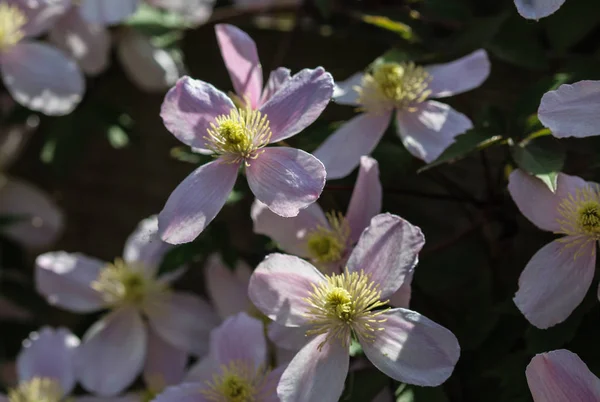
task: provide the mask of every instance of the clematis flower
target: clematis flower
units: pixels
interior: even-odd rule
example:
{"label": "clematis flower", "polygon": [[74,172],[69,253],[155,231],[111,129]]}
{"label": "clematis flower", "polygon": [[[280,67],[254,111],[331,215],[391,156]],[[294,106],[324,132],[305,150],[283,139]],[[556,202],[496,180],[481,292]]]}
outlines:
{"label": "clematis flower", "polygon": [[428,163],[433,161],[453,142],[456,136],[472,128],[472,123],[466,116],[456,111],[448,105],[428,99],[447,97],[474,89],[484,82],[490,71],[490,63],[485,50],[480,50],[453,62],[423,67],[410,63],[381,63],[374,66],[372,70],[366,73],[357,73],[344,82],[339,83],[333,100],[341,104],[358,106],[362,113],[345,123],[324,142],[314,153],[325,165],[329,179],[335,179],[347,176],[358,164],[361,156],[370,154],[375,148],[385,132],[394,113],[399,136],[407,150],[416,157]]}
{"label": "clematis flower", "polygon": [[282,402],[337,401],[342,392],[349,365],[349,346],[352,335],[356,337],[368,359],[385,374],[399,381],[412,384],[430,386],[439,385],[450,376],[458,359],[460,348],[454,335],[448,330],[416,312],[403,308],[390,309],[383,307],[388,303],[386,299],[400,287],[417,262],[417,255],[424,242],[421,230],[395,215],[383,214],[374,217],[369,228],[364,231],[348,261],[346,270],[342,273],[325,276],[311,264],[297,257],[280,254],[271,254],[256,268],[250,280],[249,295],[254,305],[267,316],[280,324],[290,327],[305,327],[309,342],[296,354],[283,374],[277,388],[277,394]]}
{"label": "clematis flower", "polygon": [[562,349],[536,355],[526,369],[527,380],[534,402],[595,402],[600,400],[600,379],[593,374],[582,360],[575,354],[567,350]]}
{"label": "clematis flower", "polygon": [[238,401],[273,402],[278,400],[276,394],[276,387],[284,367],[280,367],[270,370],[268,366],[267,346],[261,321],[252,318],[243,312],[227,319],[223,324],[211,333],[209,355],[202,364],[204,371],[195,373],[195,381],[178,386],[171,387],[157,397],[153,402],[187,402]]}
{"label": "clematis flower", "polygon": [[579,177],[558,173],[556,193],[551,192],[542,181],[520,170],[515,170],[510,174],[508,188],[512,197],[522,214],[540,229],[566,235],[542,247],[530,260],[519,278],[519,288],[513,299],[516,305],[530,323],[539,328],[544,329],[564,321],[582,301],[590,286],[594,275],[596,259],[596,243],[600,238],[600,189],[596,183],[587,182]]}
{"label": "clematis flower", "polygon": [[520,15],[528,19],[533,19],[538,20],[542,18],[546,17],[552,14],[558,10],[563,4],[566,0],[515,0],[515,4]]}
{"label": "clematis flower", "polygon": [[559,138],[570,137],[576,137],[581,138],[600,134],[599,126],[600,122],[600,81],[583,80],[573,84],[563,84],[557,90],[551,91],[543,95],[538,111],[538,116],[543,125],[549,128],[554,136]]}
{"label": "clematis flower", "polygon": [[174,350],[200,355],[206,352],[206,343],[210,331],[218,322],[208,304],[196,295],[172,291],[168,285],[179,276],[175,274],[166,274],[157,278],[158,265],[170,246],[160,241],[157,234],[157,220],[155,216],[142,221],[126,242],[123,259],[118,259],[113,263],[107,263],[78,253],[54,252],[40,255],[36,261],[36,288],[52,304],[71,311],[85,313],[107,309],[111,312],[94,324],[86,333],[77,355],[77,371],[82,385],[88,390],[103,396],[116,395],[133,382],[145,366],[152,365],[152,353],[175,353]]}
{"label": "clematis flower", "polygon": [[292,217],[317,200],[324,186],[326,173],[322,163],[308,152],[288,147],[265,147],[269,144],[280,141],[295,135],[316,120],[326,106],[333,92],[333,78],[320,67],[313,70],[305,69],[296,74],[265,103],[257,110],[236,108],[233,102],[223,93],[207,83],[184,77],[168,92],[162,107],[161,115],[166,126],[176,138],[193,148],[213,153],[217,160],[199,167],[180,184],[169,197],[164,208],[159,215],[159,228],[162,240],[173,244],[186,243],[195,239],[214,218],[223,206],[236,181],[239,168],[244,166],[249,186],[256,197],[278,215]]}

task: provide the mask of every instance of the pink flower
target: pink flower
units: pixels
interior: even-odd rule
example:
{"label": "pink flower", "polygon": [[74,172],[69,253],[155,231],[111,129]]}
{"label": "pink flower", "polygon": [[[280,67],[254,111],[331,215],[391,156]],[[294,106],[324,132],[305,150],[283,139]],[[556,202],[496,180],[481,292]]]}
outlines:
{"label": "pink flower", "polygon": [[566,0],[515,0],[515,4],[520,15],[528,19],[533,19],[537,20],[548,16],[552,14],[558,10],[563,4]]}
{"label": "pink flower", "polygon": [[423,67],[410,63],[383,63],[375,65],[371,72],[355,74],[347,80],[338,84],[334,98],[337,103],[358,106],[362,113],[345,123],[324,142],[314,153],[325,165],[329,180],[347,176],[358,164],[361,156],[370,154],[379,142],[387,128],[394,111],[398,133],[404,145],[412,155],[429,163],[436,159],[454,140],[456,136],[472,128],[472,123],[467,117],[445,104],[427,99],[446,97],[464,92],[480,86],[490,73],[490,65],[486,52],[482,49],[451,63]]}
{"label": "pink flower", "polygon": [[162,239],[173,244],[185,243],[194,240],[214,218],[223,206],[234,185],[240,167],[244,166],[249,186],[256,197],[278,215],[292,217],[317,200],[325,184],[325,170],[322,163],[312,155],[301,150],[287,147],[265,147],[271,143],[275,143],[295,135],[316,120],[328,103],[333,91],[332,76],[319,67],[315,70],[305,69],[296,74],[265,103],[258,110],[237,108],[225,94],[207,83],[183,76],[166,95],[161,114],[166,127],[183,143],[204,152],[212,152],[217,159],[200,167],[185,179],[171,194],[159,216],[159,228]]}
{"label": "pink flower", "polygon": [[70,113],[81,100],[85,84],[82,74],[75,62],[53,47],[27,39],[46,31],[68,7],[68,0],[32,2],[25,0],[0,1],[0,70],[4,84],[15,101],[31,109],[50,115],[62,115]]}
{"label": "pink flower", "polygon": [[385,374],[399,381],[413,384],[431,386],[439,385],[449,377],[459,357],[459,344],[451,332],[416,312],[403,308],[385,309],[387,298],[397,291],[415,267],[424,239],[420,229],[394,215],[382,214],[374,217],[368,229],[364,231],[349,259],[345,273],[325,276],[309,263],[297,257],[280,254],[271,254],[257,267],[250,280],[249,295],[254,304],[268,317],[287,327],[305,327],[309,341],[296,355],[282,375],[277,391],[282,402],[337,401],[342,392],[349,364],[349,348],[351,333],[356,336],[369,360]]}
{"label": "pink flower", "polygon": [[284,366],[269,371],[267,345],[264,335],[262,322],[241,313],[227,319],[223,324],[211,333],[209,355],[199,363],[201,370],[197,370],[190,382],[183,385],[171,387],[154,399],[155,402],[188,402],[231,401],[235,400],[261,402],[273,402],[278,401],[275,391]]}
{"label": "pink flower", "polygon": [[519,279],[519,288],[513,299],[516,305],[530,323],[539,328],[545,329],[565,320],[582,301],[590,286],[594,275],[596,258],[596,243],[600,237],[600,194],[597,184],[586,182],[580,178],[558,173],[556,193],[552,193],[542,181],[518,169],[510,174],[508,188],[510,193],[522,214],[540,229],[566,235],[542,247],[531,259],[523,271]]}
{"label": "pink flower", "polygon": [[593,374],[582,360],[575,354],[567,350],[562,349],[536,355],[531,361],[526,370],[527,380],[534,402],[597,402],[600,398],[600,379]]}
{"label": "pink flower", "polygon": [[207,303],[194,294],[172,291],[168,285],[180,275],[171,273],[156,277],[159,264],[163,256],[171,247],[158,239],[156,217],[151,217],[141,222],[135,232],[130,236],[125,245],[123,260],[119,259],[111,264],[78,253],[54,252],[40,255],[36,261],[36,285],[38,290],[52,304],[74,312],[87,313],[110,308],[110,313],[94,324],[86,333],[77,356],[77,372],[83,387],[103,396],[115,395],[132,383],[142,369],[151,376],[154,354],[173,356],[179,350],[179,356],[188,352],[201,356],[206,350],[206,342],[210,330],[217,324],[217,320]]}
{"label": "pink flower", "polygon": [[220,318],[224,319],[241,312],[245,312],[250,313],[254,308],[248,297],[247,292],[251,270],[249,266],[241,260],[237,263],[234,271],[231,271],[222,261],[219,255],[213,254],[208,259],[205,268],[205,281],[207,288],[207,292],[214,307]]}

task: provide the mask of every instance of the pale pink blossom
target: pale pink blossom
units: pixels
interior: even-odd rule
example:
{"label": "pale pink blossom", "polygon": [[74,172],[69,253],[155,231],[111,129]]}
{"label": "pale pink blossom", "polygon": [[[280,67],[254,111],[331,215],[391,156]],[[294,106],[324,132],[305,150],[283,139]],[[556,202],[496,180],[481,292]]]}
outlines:
{"label": "pale pink blossom", "polygon": [[515,4],[520,15],[524,17],[524,18],[538,20],[545,17],[549,16],[555,12],[564,4],[565,0],[515,0]]}

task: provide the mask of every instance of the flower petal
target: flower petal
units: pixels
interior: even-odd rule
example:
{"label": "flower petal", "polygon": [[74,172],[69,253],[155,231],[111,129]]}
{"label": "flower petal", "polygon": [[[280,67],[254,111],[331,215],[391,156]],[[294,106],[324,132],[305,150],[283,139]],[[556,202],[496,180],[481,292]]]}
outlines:
{"label": "flower petal", "polygon": [[73,400],[73,402],[140,402],[140,395],[135,392],[131,392],[121,396],[111,397],[104,397],[84,396],[80,396],[76,398],[70,398],[69,401]]}
{"label": "flower petal", "polygon": [[312,340],[296,354],[282,375],[277,388],[277,393],[282,402],[312,402],[316,401],[323,402],[337,402],[344,388],[344,382],[348,372],[349,362],[348,348],[343,346],[339,339],[334,339],[330,342],[325,342],[326,334],[322,334]]}
{"label": "flower petal", "polygon": [[255,368],[264,367],[267,361],[267,345],[264,333],[263,323],[255,318],[252,318],[245,313],[240,313],[226,319],[223,324],[212,332],[210,338],[210,345],[211,355],[217,364],[226,366],[235,361],[245,362]]}
{"label": "flower petal", "polygon": [[308,303],[304,300],[313,291],[313,285],[325,280],[324,276],[314,267],[307,262],[297,257],[288,255],[275,253],[267,256],[256,268],[250,280],[248,293],[251,300],[256,307],[271,319],[284,326],[300,326],[307,322],[304,314],[308,308]]}
{"label": "flower petal", "polygon": [[270,100],[260,107],[260,111],[267,115],[272,133],[270,141],[273,143],[281,141],[298,133],[311,124],[318,118],[329,102],[333,94],[333,77],[322,68],[313,69],[303,69],[286,82]]}
{"label": "flower petal", "polygon": [[158,235],[158,217],[154,215],[141,221],[133,232],[126,241],[123,254],[124,261],[132,263],[142,263],[144,267],[154,276],[164,256],[173,246],[162,241]]}
{"label": "flower petal", "polygon": [[138,4],[138,0],[80,0],[80,10],[85,20],[91,23],[95,23],[105,25],[109,25],[116,24],[123,21],[133,14],[137,10]]}
{"label": "flower petal", "polygon": [[351,229],[351,241],[353,245],[359,238],[364,229],[368,226],[372,218],[380,212],[382,207],[382,187],[379,178],[379,168],[376,160],[367,156],[360,157],[360,167],[358,175],[345,217]]}
{"label": "flower petal", "polygon": [[412,283],[414,272],[413,270],[406,276],[402,285],[396,292],[389,297],[389,303],[391,306],[405,308],[409,308],[411,298],[412,294]]}
{"label": "flower petal", "polygon": [[310,327],[287,327],[275,322],[271,322],[268,327],[268,338],[277,346],[284,349],[298,351],[311,340],[306,336],[306,332]]}
{"label": "flower petal", "polygon": [[220,367],[210,355],[207,355],[199,360],[191,366],[182,382],[187,383],[204,383],[213,379],[214,375],[218,371]]}
{"label": "flower petal", "polygon": [[565,0],[515,0],[515,4],[520,15],[522,15],[524,18],[537,20],[548,16],[554,13],[561,7]]}
{"label": "flower petal", "polygon": [[589,136],[600,135],[600,118],[598,112],[600,108],[600,81],[583,80],[575,83],[571,85],[567,84],[562,85],[556,90],[550,91],[543,95],[538,111],[538,116],[543,125],[549,128],[555,137],[562,138],[571,136],[580,138]]}
{"label": "flower petal", "polygon": [[[333,133],[314,151],[314,155],[324,164],[327,172],[327,178],[330,180],[342,178],[348,175],[359,165],[361,156],[370,154],[378,144],[389,125],[391,112],[384,112],[381,114],[364,113],[356,116],[342,125]],[[339,151],[343,148],[343,152]]]}
{"label": "flower petal", "polygon": [[521,274],[519,281],[519,288],[514,297],[514,302],[530,323],[539,328],[545,329],[565,320],[582,301],[590,286],[594,275],[595,263],[595,241],[589,241],[585,246],[571,245],[567,247],[568,237],[551,242],[539,250],[531,259]]}
{"label": "flower petal", "polygon": [[408,275],[412,272],[418,261],[418,254],[426,241],[420,229],[398,216],[386,213],[377,215],[371,219],[370,224],[362,233],[359,240],[348,261],[347,265],[349,272],[363,272],[371,275],[370,279],[378,285],[382,293],[381,298],[386,299],[398,290]]}
{"label": "flower petal", "polygon": [[454,138],[472,128],[472,123],[466,116],[447,105],[436,101],[427,101],[415,106],[414,110],[398,112],[396,117],[398,133],[404,145],[411,154],[429,164],[437,159],[448,146],[454,142]]}
{"label": "flower petal", "polygon": [[283,217],[293,217],[298,215],[300,211],[316,201],[319,197],[324,187],[326,179],[326,172],[322,163],[312,155],[302,150],[286,147],[270,147],[264,149],[262,154],[247,166],[246,171],[249,186],[256,198],[268,206],[271,211]]}
{"label": "flower petal", "polygon": [[260,103],[261,105],[265,103],[282,87],[291,79],[291,72],[288,68],[279,67],[271,72],[262,94]]}
{"label": "flower petal", "polygon": [[146,356],[147,344],[147,334],[145,326],[138,312],[133,308],[125,308],[116,310],[94,324],[86,333],[76,356],[76,369],[81,385],[87,390],[102,396],[113,396],[121,392],[132,383],[142,370]]}
{"label": "flower petal", "polygon": [[228,114],[235,106],[228,96],[210,84],[184,76],[178,80],[175,86],[169,90],[165,97],[161,110],[161,116],[166,127],[177,139],[185,144],[202,150],[206,150],[206,143],[204,138],[210,125],[217,116]]}
{"label": "flower petal", "polygon": [[247,98],[252,109],[258,108],[260,100],[263,82],[262,75],[262,70],[255,43],[249,35],[240,29],[232,25],[226,24],[216,24],[215,30],[221,53],[237,95],[243,98]]}
{"label": "flower petal", "polygon": [[205,268],[205,280],[208,293],[213,304],[220,317],[223,319],[239,312],[247,311],[252,306],[247,294],[248,290],[247,283],[238,279],[233,271],[227,268],[218,254],[213,254],[208,259]]}
{"label": "flower petal", "polygon": [[451,96],[475,89],[481,85],[486,80],[490,73],[491,66],[486,50],[480,49],[466,56],[454,61],[447,63],[427,66],[426,70],[432,78],[428,88],[431,92],[430,97],[439,98]]}
{"label": "flower petal", "polygon": [[593,374],[582,360],[575,354],[567,350],[561,349],[539,354],[534,357],[526,368],[527,381],[532,395],[535,402],[592,402],[600,400],[600,379]]}
{"label": "flower petal", "polygon": [[197,383],[187,383],[181,385],[169,387],[155,398],[152,402],[211,402],[205,398],[201,391],[202,391],[204,385]]}
{"label": "flower petal", "polygon": [[235,183],[237,177],[239,166],[235,164],[224,163],[220,159],[201,166],[181,182],[169,197],[158,217],[159,232],[162,239],[171,244],[179,244],[193,241],[215,217],[224,205]]}
{"label": "flower petal", "polygon": [[23,348],[17,357],[17,369],[19,378],[22,382],[31,380],[36,377],[49,378],[58,380],[65,395],[69,394],[75,385],[74,357],[76,349],[81,341],[66,328],[61,328],[54,330],[48,327],[44,327],[39,332],[35,332],[30,335],[28,339],[24,341]]}
{"label": "flower petal", "polygon": [[33,37],[38,36],[44,33],[50,28],[55,25],[60,18],[72,5],[72,0],[38,0],[34,2],[23,0],[9,0],[8,2],[18,7],[25,16],[27,21],[22,30],[26,37]]}
{"label": "flower petal", "polygon": [[436,386],[442,384],[452,373],[460,355],[460,347],[456,338],[450,331],[418,313],[405,309],[400,308],[390,310],[382,314],[379,318],[387,320],[380,325],[385,329],[374,332],[375,340],[360,340],[365,354],[372,363],[385,374],[394,379],[405,383],[423,386]]}
{"label": "flower petal", "polygon": [[107,263],[78,253],[68,253],[60,251],[43,254],[37,257],[36,262],[35,282],[37,291],[47,299],[50,304],[72,311],[82,313],[94,312],[104,307],[104,301],[99,293],[91,287],[91,283],[98,278],[100,271]]}
{"label": "flower petal", "polygon": [[360,72],[353,75],[344,81],[336,82],[333,97],[334,102],[340,104],[346,105],[357,106],[358,104],[358,99],[359,95],[355,88],[360,86],[362,82],[364,76],[364,72]]}
{"label": "flower petal", "polygon": [[160,392],[167,386],[178,384],[183,380],[188,359],[188,353],[174,347],[160,336],[150,327],[148,333],[146,359],[143,372],[143,377],[147,388],[154,392]]}
{"label": "flower petal", "polygon": [[276,390],[279,383],[282,375],[287,366],[285,365],[281,365],[268,373],[258,392],[259,400],[262,402],[281,402],[277,394]]}

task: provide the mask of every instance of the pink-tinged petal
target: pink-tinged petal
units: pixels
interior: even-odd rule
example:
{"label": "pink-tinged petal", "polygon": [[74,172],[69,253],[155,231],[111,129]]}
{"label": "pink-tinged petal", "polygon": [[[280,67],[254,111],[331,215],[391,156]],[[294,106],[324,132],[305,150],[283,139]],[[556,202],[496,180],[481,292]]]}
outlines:
{"label": "pink-tinged petal", "polygon": [[2,226],[2,234],[16,241],[29,248],[34,249],[44,248],[56,241],[63,231],[64,225],[64,219],[63,214],[46,193],[34,186],[23,181],[0,175],[0,215],[12,215],[23,218],[11,224]]}
{"label": "pink-tinged petal", "polygon": [[62,251],[42,254],[36,260],[35,282],[37,291],[47,299],[50,304],[72,311],[80,313],[87,313],[96,311],[104,307],[104,301],[100,293],[91,287],[91,283],[98,278],[101,269],[106,266],[105,262],[77,253],[67,253]]}
{"label": "pink-tinged petal", "polygon": [[166,127],[179,141],[194,148],[206,149],[206,142],[204,138],[207,134],[207,129],[217,116],[228,114],[235,106],[228,96],[210,84],[184,76],[178,80],[175,86],[169,90],[165,97],[161,110],[161,116]]}
{"label": "pink-tinged petal", "polygon": [[80,0],[80,11],[84,19],[91,23],[94,23],[106,25],[116,24],[123,21],[133,14],[137,10],[138,4],[138,0]]}
{"label": "pink-tinged petal", "polygon": [[208,259],[205,269],[205,280],[208,294],[219,316],[223,319],[239,312],[247,311],[252,306],[247,294],[247,282],[240,281],[236,276],[234,272],[225,265],[218,254],[213,254]]}
{"label": "pink-tinged petal", "polygon": [[252,109],[258,108],[263,84],[262,69],[259,59],[255,43],[249,35],[240,29],[232,25],[226,24],[216,24],[215,31],[222,56],[228,71],[237,95],[248,100]]}
{"label": "pink-tinged petal", "polygon": [[82,70],[89,75],[97,75],[107,68],[109,61],[111,41],[110,33],[103,25],[90,23],[84,21],[77,7],[72,7],[52,28],[49,32],[49,38],[51,42],[64,52],[77,61]]}
{"label": "pink-tinged petal", "polygon": [[133,232],[126,241],[123,254],[124,261],[132,263],[141,263],[144,269],[148,270],[150,276],[155,274],[164,256],[173,246],[162,241],[158,234],[158,217],[154,215],[141,221]]}
{"label": "pink-tinged petal", "polygon": [[270,210],[283,217],[293,217],[298,215],[301,210],[306,208],[318,199],[324,187],[326,179],[326,172],[322,163],[312,155],[302,150],[286,147],[270,147],[264,149],[258,158],[250,162],[246,169],[248,183],[250,188],[258,200],[267,205]]}
{"label": "pink-tinged petal", "polygon": [[549,128],[554,136],[559,138],[570,137],[583,137],[600,135],[600,113],[600,81],[583,80],[570,85],[566,84],[562,85],[556,90],[550,91],[543,95],[538,111],[538,116],[543,125]]}
{"label": "pink-tinged petal", "polygon": [[238,260],[235,267],[234,273],[236,277],[239,281],[245,285],[246,289],[247,289],[252,273],[252,269],[251,268],[247,263],[242,260]]}
{"label": "pink-tinged petal", "polygon": [[441,64],[427,66],[426,70],[430,75],[432,79],[428,87],[431,92],[430,97],[438,98],[447,97],[469,91],[478,87],[486,80],[490,73],[491,65],[487,54],[485,50],[481,49],[452,62]]}
{"label": "pink-tinged petal", "polygon": [[75,398],[71,397],[67,400],[77,402],[139,402],[141,401],[139,393],[132,392],[122,396],[110,397],[101,397],[87,396],[79,397]]}
{"label": "pink-tinged petal", "polygon": [[420,229],[398,216],[387,213],[377,215],[370,220],[370,225],[363,231],[358,242],[349,259],[347,265],[349,272],[358,272],[362,271],[366,274],[371,274],[370,279],[378,285],[382,293],[382,299],[386,299],[398,290],[408,275],[412,272],[418,261],[418,254],[426,241]]}
{"label": "pink-tinged petal", "polygon": [[268,338],[276,345],[281,348],[298,351],[312,339],[306,336],[306,331],[311,327],[287,327],[275,322],[271,322],[268,327]]}
{"label": "pink-tinged petal", "polygon": [[65,115],[74,110],[81,100],[85,87],[85,81],[82,73],[75,62],[60,51],[55,48],[42,43],[34,42],[22,42],[3,53],[0,67],[4,84],[11,95],[17,102],[31,109],[49,115]]}
{"label": "pink-tinged petal", "polygon": [[17,357],[17,370],[20,381],[29,381],[36,377],[43,377],[55,379],[59,382],[65,395],[70,393],[75,385],[74,357],[76,349],[81,341],[66,328],[61,328],[54,330],[48,327],[44,327],[38,332],[31,333],[28,339],[23,342],[23,348]]}
{"label": "pink-tinged petal", "polygon": [[190,293],[176,292],[167,296],[148,303],[144,307],[144,312],[148,316],[150,325],[162,338],[181,350],[200,356],[206,352],[210,332],[218,323],[218,318],[207,303],[198,296]]}
{"label": "pink-tinged petal", "polygon": [[215,217],[224,205],[235,183],[239,168],[238,164],[230,164],[217,160],[201,166],[183,180],[171,194],[158,217],[159,232],[162,239],[171,244],[179,244],[193,241]]}
{"label": "pink-tinged petal", "polygon": [[212,15],[214,4],[216,0],[146,0],[146,2],[156,7],[162,8],[171,12],[179,14],[186,21],[196,25],[205,23],[210,17]]}
{"label": "pink-tinged petal", "polygon": [[281,141],[298,133],[311,124],[318,118],[329,102],[333,94],[333,78],[323,68],[319,67],[315,69],[303,69],[290,79],[272,96],[270,100],[260,107],[260,111],[266,115],[269,121],[272,134],[270,141],[273,143]]}
{"label": "pink-tinged petal", "polygon": [[286,68],[280,67],[271,72],[262,94],[260,103],[261,105],[268,101],[273,95],[291,79],[291,71]]}
{"label": "pink-tinged petal", "polygon": [[162,393],[157,396],[152,402],[210,402],[210,400],[206,399],[202,392],[201,392],[205,384],[195,383],[188,383],[183,385],[173,386],[168,388]]}
{"label": "pink-tinged petal", "polygon": [[600,379],[593,374],[585,363],[575,354],[567,350],[562,349],[536,355],[526,368],[526,377],[534,402],[595,402],[600,400]]}
{"label": "pink-tinged petal", "polygon": [[204,383],[213,379],[214,375],[219,371],[220,365],[209,355],[203,358],[199,359],[195,364],[191,366],[182,382],[187,383]]}
{"label": "pink-tinged petal", "polygon": [[531,259],[521,274],[519,281],[519,288],[513,299],[516,305],[530,323],[539,328],[545,329],[566,320],[574,309],[581,303],[591,284],[594,275],[595,263],[595,241],[589,241],[585,246],[571,245],[567,246],[567,241],[577,241],[568,237],[554,241],[541,248]]}
{"label": "pink-tinged petal", "polygon": [[263,384],[258,392],[259,400],[262,402],[281,402],[277,394],[277,386],[279,383],[282,375],[284,371],[287,367],[287,365],[283,365],[274,369],[268,373]]}
{"label": "pink-tinged petal", "polygon": [[359,94],[356,90],[357,87],[360,87],[365,73],[360,72],[355,74],[346,80],[340,82],[336,82],[333,97],[334,102],[345,105],[357,106]]}
{"label": "pink-tinged petal", "polygon": [[510,174],[509,178],[508,189],[514,201],[522,214],[535,225],[543,230],[554,232],[559,232],[561,226],[558,220],[563,219],[558,211],[558,207],[563,199],[567,198],[570,194],[575,195],[578,188],[583,188],[587,185],[584,180],[578,177],[559,173],[557,179],[557,188],[556,193],[552,193],[548,187],[539,179],[526,173],[519,169],[517,169]]}
{"label": "pink-tinged petal", "polygon": [[329,224],[323,211],[317,203],[313,203],[306,208],[300,211],[297,216],[290,218],[285,218],[278,215],[271,211],[266,205],[256,199],[252,206],[251,215],[254,225],[254,232],[268,236],[278,244],[279,248],[288,253],[302,257],[309,257],[306,238],[309,232],[319,226],[328,227]]}
{"label": "pink-tinged petal", "polygon": [[38,0],[34,1],[22,0],[4,0],[4,2],[17,6],[26,18],[26,23],[22,30],[26,37],[31,37],[38,36],[44,33],[56,23],[72,4],[72,0]]}
{"label": "pink-tinged petal", "polygon": [[412,283],[414,271],[406,275],[406,276],[402,285],[396,292],[389,297],[389,304],[395,307],[405,308],[409,308],[412,292]]}
{"label": "pink-tinged petal", "polygon": [[114,311],[93,325],[85,334],[83,341],[76,354],[76,372],[82,386],[87,390],[101,396],[113,396],[121,392],[132,383],[142,370],[146,356],[147,344],[147,331],[140,315],[134,308],[129,307]]}
{"label": "pink-tinged petal", "polygon": [[148,333],[146,359],[143,371],[143,377],[147,388],[152,391],[159,392],[168,386],[180,383],[184,377],[186,365],[188,360],[188,353],[174,347],[160,336],[150,327]]}
{"label": "pink-tinged petal", "polygon": [[520,15],[528,19],[533,19],[537,20],[549,16],[555,12],[561,7],[565,0],[515,0],[515,4]]}
{"label": "pink-tinged petal", "polygon": [[[318,158],[324,164],[327,174],[327,179],[331,180],[342,178],[348,175],[358,166],[363,155],[369,155],[376,147],[389,125],[391,112],[384,112],[381,114],[360,114],[345,123],[327,138],[314,152],[314,156]],[[343,153],[339,151],[343,149]]]}
{"label": "pink-tinged petal", "polygon": [[344,382],[348,372],[349,362],[348,348],[343,346],[341,341],[337,338],[325,343],[326,333],[314,338],[303,348],[297,354],[285,370],[277,387],[277,392],[282,402],[337,402],[344,388]]}
{"label": "pink-tinged petal", "polygon": [[305,313],[310,305],[303,299],[309,296],[313,289],[313,285],[325,280],[324,276],[314,267],[307,262],[297,257],[283,254],[270,254],[256,268],[251,278],[248,292],[251,300],[256,307],[271,319],[284,326],[300,326],[306,323]]}
{"label": "pink-tinged petal", "polygon": [[349,204],[345,217],[351,229],[351,242],[353,243],[357,241],[363,231],[369,224],[372,218],[380,212],[382,207],[382,187],[379,178],[379,168],[376,160],[367,156],[360,157],[360,167],[357,179]]}
{"label": "pink-tinged petal", "polygon": [[472,128],[472,123],[466,116],[447,105],[436,101],[426,101],[416,106],[412,109],[398,112],[396,118],[398,133],[404,145],[411,154],[427,163],[431,163],[441,155],[444,150],[454,142],[454,138]]}
{"label": "pink-tinged petal", "polygon": [[245,313],[240,313],[236,315],[228,318],[224,322],[224,323],[212,332],[210,338],[210,346],[211,356],[215,359],[216,363],[225,366],[235,361],[245,362],[255,368],[264,367],[267,359],[267,345],[264,333],[263,323],[255,318],[252,318]]}
{"label": "pink-tinged petal", "polygon": [[452,373],[460,355],[460,347],[456,338],[452,332],[418,313],[406,309],[398,308],[383,313],[379,318],[387,320],[380,325],[385,329],[373,333],[375,340],[360,340],[365,354],[372,363],[385,374],[398,381],[421,386],[437,386],[443,383]]}

